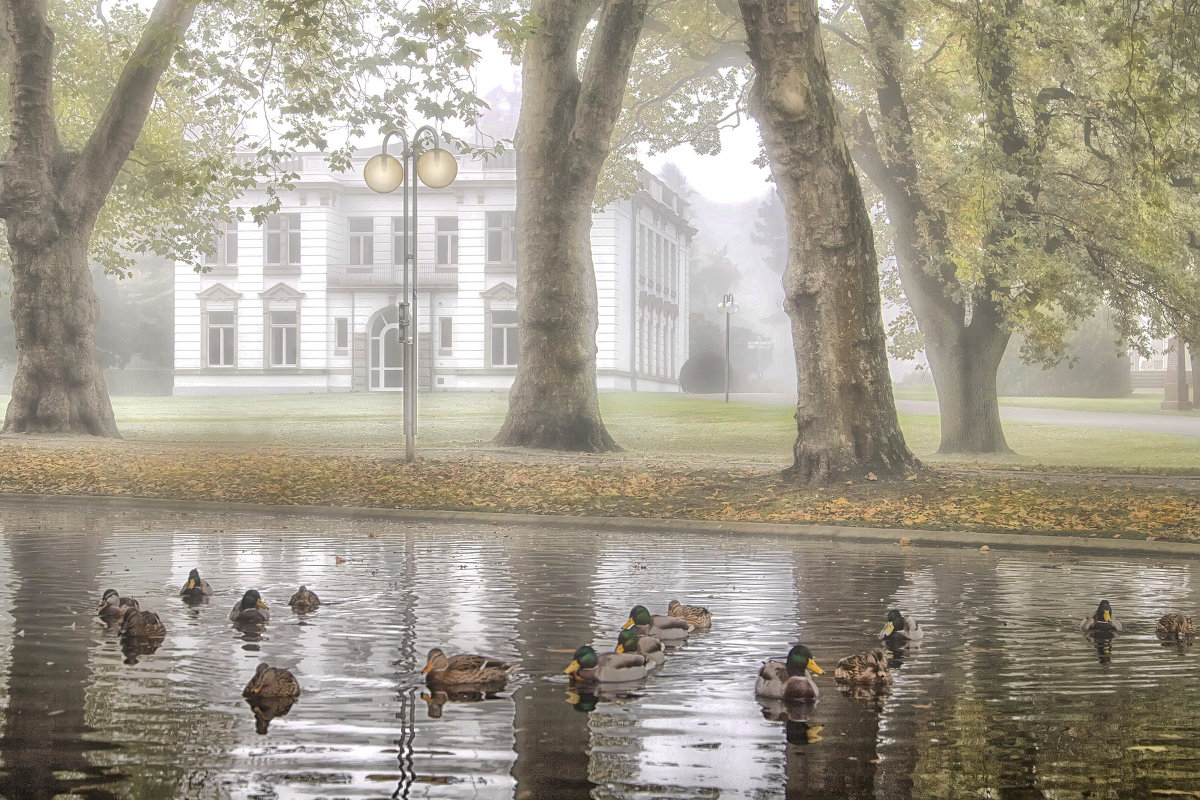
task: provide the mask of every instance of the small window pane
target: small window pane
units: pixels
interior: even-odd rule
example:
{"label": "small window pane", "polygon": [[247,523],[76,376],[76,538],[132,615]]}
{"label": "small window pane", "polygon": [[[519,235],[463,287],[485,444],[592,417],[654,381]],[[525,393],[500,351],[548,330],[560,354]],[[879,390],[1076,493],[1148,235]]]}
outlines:
{"label": "small window pane", "polygon": [[349,220],[350,232],[372,232],[373,226],[373,219],[369,217],[354,217]]}
{"label": "small window pane", "polygon": [[518,352],[518,329],[514,327],[505,329],[507,340],[507,365],[516,365]]}
{"label": "small window pane", "polygon": [[440,347],[443,349],[451,349],[453,345],[453,319],[450,317],[441,317],[439,322],[440,326]]}
{"label": "small window pane", "polygon": [[492,321],[494,325],[505,324],[517,324],[517,310],[492,310]]}
{"label": "small window pane", "polygon": [[335,347],[339,349],[346,349],[348,346],[348,318],[341,317],[335,319]]}
{"label": "small window pane", "polygon": [[234,316],[231,308],[226,310],[212,310],[208,311],[208,320],[210,326],[219,325],[232,325],[234,321]]}
{"label": "small window pane", "polygon": [[274,310],[270,312],[272,325],[295,325],[297,321],[297,311]]}

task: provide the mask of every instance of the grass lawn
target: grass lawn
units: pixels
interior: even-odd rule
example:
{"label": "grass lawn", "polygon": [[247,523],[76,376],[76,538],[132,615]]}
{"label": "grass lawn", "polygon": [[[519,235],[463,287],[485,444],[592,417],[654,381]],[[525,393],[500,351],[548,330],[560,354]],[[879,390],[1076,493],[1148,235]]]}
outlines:
{"label": "grass lawn", "polygon": [[[1160,407],[1163,397],[1162,391],[1139,390],[1127,397],[1121,398],[1027,397],[1001,397],[998,402],[1002,406],[1008,406],[1078,411],[1174,415],[1200,415],[1200,410],[1183,411],[1163,411]],[[897,386],[893,389],[896,400],[937,401],[937,393],[932,385],[920,386]]]}
{"label": "grass lawn", "polygon": [[[119,427],[128,442],[238,447],[281,447],[343,451],[395,451],[403,449],[401,396],[397,394],[351,393],[347,394],[252,395],[223,397],[115,397],[113,403]],[[755,403],[730,403],[675,394],[602,393],[601,410],[612,435],[625,449],[624,458],[777,464],[781,467],[790,463],[795,431],[791,406]],[[979,462],[933,455],[938,443],[938,419],[933,415],[901,415],[900,420],[911,449],[930,464],[1034,468],[1083,468],[1124,472],[1160,471],[1200,473],[1200,440],[1194,437],[1008,422],[1004,429],[1016,455],[995,456]],[[418,398],[418,451],[487,447],[503,421],[507,403],[506,393],[425,393]]]}

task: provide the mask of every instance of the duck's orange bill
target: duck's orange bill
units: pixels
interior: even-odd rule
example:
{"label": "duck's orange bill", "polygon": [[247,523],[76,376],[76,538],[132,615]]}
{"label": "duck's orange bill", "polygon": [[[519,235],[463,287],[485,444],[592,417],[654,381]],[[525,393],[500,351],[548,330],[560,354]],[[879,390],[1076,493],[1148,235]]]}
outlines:
{"label": "duck's orange bill", "polygon": [[632,620],[632,616],[622,627],[623,630],[628,628],[634,625],[635,623],[633,619]]}
{"label": "duck's orange bill", "polygon": [[622,644],[618,644],[615,651],[616,653],[621,654],[625,652],[624,645]]}
{"label": "duck's orange bill", "polygon": [[432,664],[427,664],[422,671],[422,674],[426,674],[430,672],[433,668]]}
{"label": "duck's orange bill", "polygon": [[814,659],[810,658],[806,666],[807,669],[815,674],[823,674],[823,670],[818,666]]}
{"label": "duck's orange bill", "polygon": [[573,660],[569,666],[563,672],[568,675],[572,675],[576,673],[581,667],[581,666],[577,660]]}

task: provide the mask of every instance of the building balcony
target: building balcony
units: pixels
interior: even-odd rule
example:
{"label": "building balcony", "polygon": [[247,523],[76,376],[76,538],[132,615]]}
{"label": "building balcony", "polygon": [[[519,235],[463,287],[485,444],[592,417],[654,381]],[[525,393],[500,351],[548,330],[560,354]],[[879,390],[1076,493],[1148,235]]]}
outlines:
{"label": "building balcony", "polygon": [[[327,270],[327,286],[339,288],[374,288],[393,289],[403,287],[403,266],[395,264],[377,264],[375,265],[328,265]],[[418,289],[437,288],[458,288],[458,266],[436,266],[427,264],[418,264],[416,284]]]}

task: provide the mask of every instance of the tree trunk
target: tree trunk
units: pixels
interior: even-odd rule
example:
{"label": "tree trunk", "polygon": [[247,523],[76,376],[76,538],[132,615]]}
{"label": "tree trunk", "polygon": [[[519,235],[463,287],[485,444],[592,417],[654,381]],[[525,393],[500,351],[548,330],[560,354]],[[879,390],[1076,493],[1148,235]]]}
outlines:
{"label": "tree trunk", "polygon": [[86,144],[78,153],[65,150],[56,132],[53,80],[54,33],[49,25],[46,0],[0,0],[0,15],[9,39],[10,148],[0,159],[0,218],[6,220],[14,280],[11,302],[18,361],[3,431],[25,433],[80,433],[119,437],[95,347],[97,308],[87,260],[88,241],[98,215],[145,122],[160,78],[191,22],[197,0],[160,0],[151,13],[140,40],[117,79],[108,103]]}
{"label": "tree trunk", "polygon": [[526,44],[522,74],[522,103],[516,139],[517,165],[518,319],[520,336],[518,366],[505,421],[495,440],[499,444],[590,452],[620,449],[605,428],[600,414],[596,384],[597,291],[590,247],[591,205],[623,97],[633,53],[641,30],[648,0],[607,0],[603,5],[582,78],[576,69],[581,36],[601,3],[597,0],[536,0],[531,11],[542,21],[538,33]]}
{"label": "tree trunk", "polygon": [[993,323],[963,326],[955,319],[944,325],[924,326],[929,362],[937,390],[940,412],[941,441],[938,452],[943,454],[962,453],[1006,453],[1011,451],[1006,442],[999,413],[997,393],[997,372],[1010,337],[1009,333]]}
{"label": "tree trunk", "polygon": [[30,433],[77,433],[120,438],[102,372],[98,362],[95,338],[98,309],[87,259],[87,236],[72,236],[47,247],[29,248],[14,240],[11,227],[9,240],[14,282],[11,305],[17,352],[17,366],[3,428],[3,432]]}
{"label": "tree trunk", "polygon": [[970,320],[964,301],[951,295],[963,293],[947,254],[950,248],[946,222],[919,188],[917,160],[913,144],[914,133],[903,87],[900,59],[904,46],[905,6],[894,0],[860,0],[857,4],[867,32],[872,64],[878,77],[876,92],[880,113],[880,125],[886,132],[880,144],[864,114],[857,122],[858,141],[854,152],[858,165],[883,194],[895,237],[897,262],[902,285],[922,333],[940,407],[940,453],[977,453],[1010,452],[1003,433],[996,392],[997,371],[1011,335],[1003,326],[990,298],[990,285],[972,294]]}
{"label": "tree trunk", "polygon": [[792,330],[798,376],[797,435],[789,476],[801,482],[824,482],[871,472],[880,476],[899,475],[917,463],[906,445],[897,421],[886,355],[876,259],[871,228],[857,176],[837,118],[821,40],[816,0],[740,0],[755,76],[750,108],[758,121],[776,185],[784,205],[788,231],[788,262],[783,281]]}

